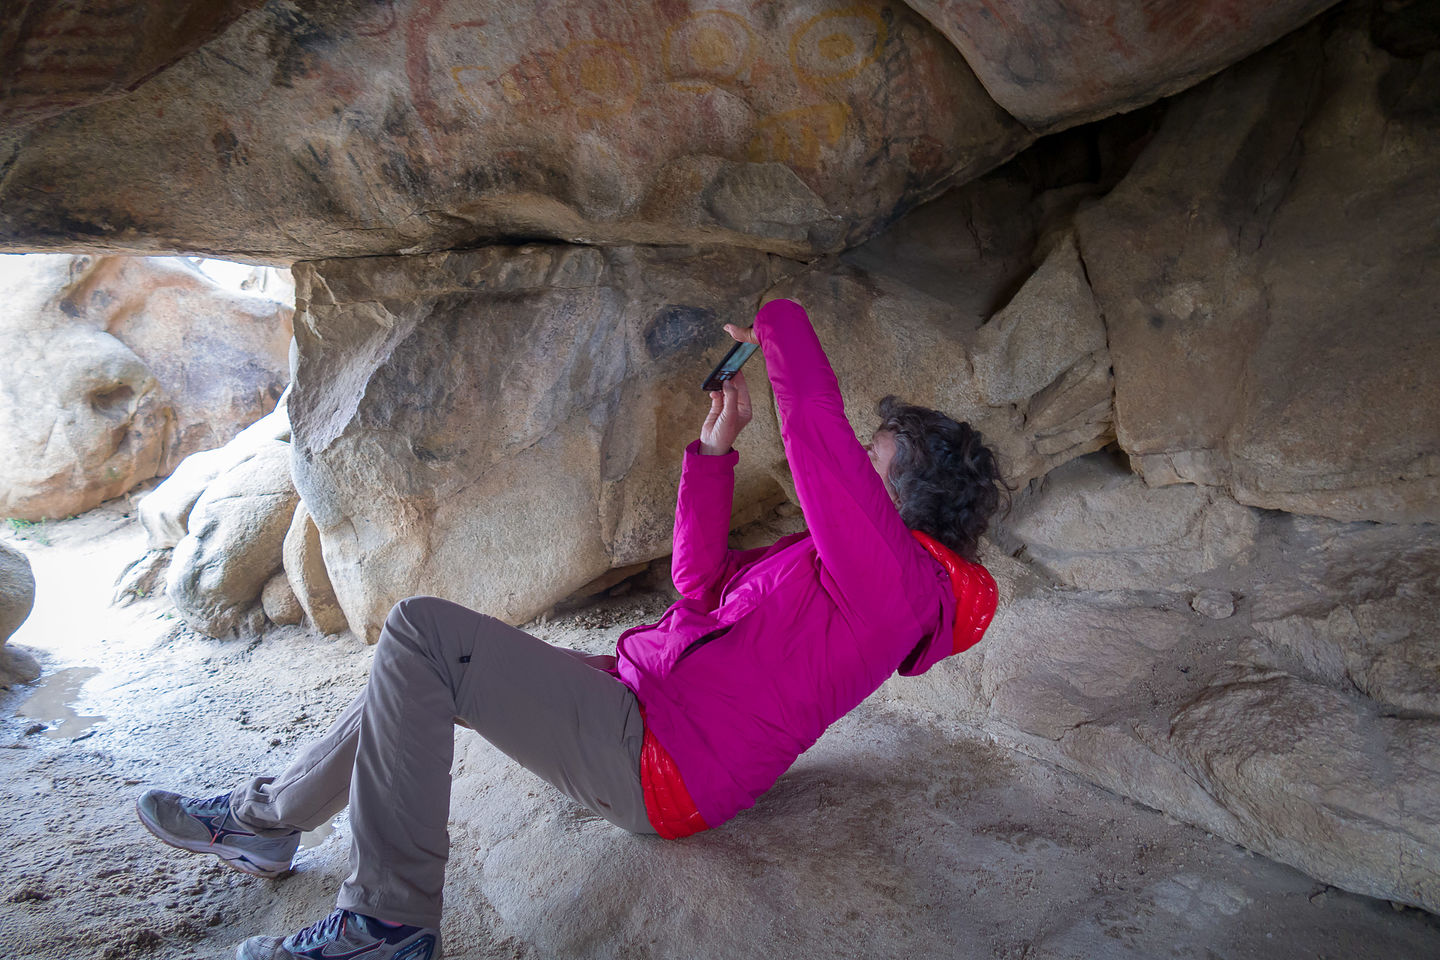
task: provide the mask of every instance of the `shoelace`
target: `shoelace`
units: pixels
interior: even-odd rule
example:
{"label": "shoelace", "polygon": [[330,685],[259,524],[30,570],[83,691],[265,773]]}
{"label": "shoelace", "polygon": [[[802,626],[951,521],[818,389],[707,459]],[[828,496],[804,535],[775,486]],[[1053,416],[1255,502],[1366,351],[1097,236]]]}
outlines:
{"label": "shoelace", "polygon": [[223,793],[207,799],[182,799],[181,805],[187,812],[198,809],[207,809],[222,805],[228,810],[230,793]]}
{"label": "shoelace", "polygon": [[342,928],[347,911],[338,908],[329,916],[293,934],[288,940],[292,948],[302,950],[311,949],[321,944],[336,940]]}

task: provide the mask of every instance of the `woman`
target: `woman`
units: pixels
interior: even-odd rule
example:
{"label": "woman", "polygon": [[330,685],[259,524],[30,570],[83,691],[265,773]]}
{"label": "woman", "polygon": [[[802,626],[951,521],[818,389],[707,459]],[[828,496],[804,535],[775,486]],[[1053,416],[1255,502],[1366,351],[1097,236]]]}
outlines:
{"label": "woman", "polygon": [[778,299],[761,308],[752,329],[725,326],[732,338],[761,346],[781,416],[783,441],[808,529],[760,550],[728,550],[737,436],[752,417],[743,374],[715,393],[699,439],[685,451],[673,543],[673,580],[681,596],[656,624],[632,628],[618,639],[616,656],[595,657],[556,648],[491,618],[437,598],[409,598],[394,606],[382,632],[367,689],[322,739],[277,779],[261,778],[207,801],[150,790],[136,803],[144,825],[168,844],[218,855],[243,872],[273,877],[288,868],[303,830],[314,828],[351,805],[352,869],[331,916],[286,938],[252,937],[236,953],[243,960],[344,955],[369,960],[437,960],[455,718],[461,719],[515,759],[594,812],[627,830],[673,838],[717,826],[752,804],[820,735],[895,672],[912,676],[979,640],[995,611],[995,583],[974,560],[978,540],[998,502],[999,471],[977,432],[936,412],[883,399],[873,442],[862,448],[848,424],[837,382],[802,307]]}

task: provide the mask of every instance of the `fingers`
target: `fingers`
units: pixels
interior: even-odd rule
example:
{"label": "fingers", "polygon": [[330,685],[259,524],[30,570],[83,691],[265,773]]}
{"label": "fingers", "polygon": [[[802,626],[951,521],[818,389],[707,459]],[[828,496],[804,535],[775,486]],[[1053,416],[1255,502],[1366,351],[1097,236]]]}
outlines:
{"label": "fingers", "polygon": [[752,416],[750,395],[742,372],[737,372],[733,378],[724,384],[725,398],[725,413],[731,416],[742,426],[750,421]]}
{"label": "fingers", "polygon": [[735,341],[759,345],[759,341],[754,332],[753,327],[743,327],[733,324],[725,324],[724,329]]}
{"label": "fingers", "polygon": [[747,384],[742,371],[738,371],[728,384],[733,386],[734,401],[738,410],[748,422],[750,416],[751,402]]}
{"label": "fingers", "polygon": [[711,403],[710,408],[702,426],[702,437],[708,436],[722,416],[725,394],[721,390],[710,391]]}

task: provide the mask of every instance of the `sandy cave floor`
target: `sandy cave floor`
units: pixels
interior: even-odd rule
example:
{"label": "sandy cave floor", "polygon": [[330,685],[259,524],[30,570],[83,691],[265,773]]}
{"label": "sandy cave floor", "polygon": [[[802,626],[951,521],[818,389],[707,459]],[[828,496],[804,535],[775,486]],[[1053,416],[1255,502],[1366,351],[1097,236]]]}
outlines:
{"label": "sandy cave floor", "polygon": [[[160,596],[121,609],[108,604],[114,578],[145,547],[131,498],[122,498],[74,519],[18,531],[5,524],[0,537],[29,555],[38,581],[36,610],[10,643],[29,649],[44,665],[41,681],[0,691],[0,954],[9,960],[231,957],[237,942],[257,933],[285,933],[326,913],[346,868],[348,830],[343,815],[332,828],[307,836],[294,873],[278,882],[245,877],[208,858],[159,845],[136,821],[132,800],[149,785],[209,796],[256,772],[277,772],[301,743],[318,734],[362,687],[372,651],[350,635],[325,639],[302,627],[279,627],[251,640],[217,641],[189,632]],[[874,699],[834,728],[755,809],[709,837],[714,856],[743,855],[733,832],[754,829],[759,837],[812,821],[817,803],[875,804],[886,789],[927,789],[964,845],[983,839],[991,853],[982,869],[943,874],[953,911],[943,929],[966,931],[964,938],[936,944],[932,955],[1037,960],[1048,957],[1377,958],[1440,957],[1440,921],[1427,913],[1345,893],[955,728]],[[458,909],[452,897],[445,924],[448,957],[550,957],[520,918],[480,901]],[[597,651],[608,649],[622,628],[658,614],[666,599],[656,593],[606,599],[529,626],[548,640]],[[880,775],[893,744],[922,741],[919,757],[942,746],[945,774],[931,782],[909,757],[901,777]],[[449,885],[470,891],[479,858],[453,857]],[[857,756],[874,777],[859,781],[834,775]],[[571,803],[536,779],[529,792],[561,809]],[[795,863],[783,867],[802,878],[824,865]],[[452,831],[458,852],[471,834],[459,823]],[[581,829],[614,830],[591,817]],[[966,783],[946,790],[957,769]]]}

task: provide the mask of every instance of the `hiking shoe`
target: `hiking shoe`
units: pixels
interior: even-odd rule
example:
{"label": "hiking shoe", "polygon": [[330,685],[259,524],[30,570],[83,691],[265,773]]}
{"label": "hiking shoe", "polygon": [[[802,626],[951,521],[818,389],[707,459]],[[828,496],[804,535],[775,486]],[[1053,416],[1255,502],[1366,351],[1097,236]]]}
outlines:
{"label": "hiking shoe", "polygon": [[229,793],[206,799],[187,798],[174,793],[152,789],[141,795],[136,802],[136,809],[141,821],[150,832],[169,845],[192,852],[215,854],[233,869],[246,874],[268,878],[279,877],[287,872],[299,845],[301,832],[297,830],[282,837],[261,837],[242,825],[232,816]]}
{"label": "hiking shoe", "polygon": [[283,939],[271,937],[254,937],[241,944],[236,953],[236,960],[330,960],[337,957],[346,960],[441,960],[439,931],[432,928],[388,924],[370,917],[339,908],[328,917]]}

